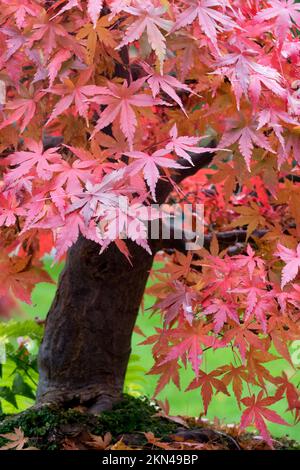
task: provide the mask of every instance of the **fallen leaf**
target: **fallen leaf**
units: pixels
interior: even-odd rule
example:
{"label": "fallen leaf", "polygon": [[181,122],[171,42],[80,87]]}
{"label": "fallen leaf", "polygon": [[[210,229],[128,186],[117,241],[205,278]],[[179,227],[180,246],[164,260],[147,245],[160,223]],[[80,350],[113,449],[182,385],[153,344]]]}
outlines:
{"label": "fallen leaf", "polygon": [[110,450],[128,450],[135,450],[125,444],[123,441],[123,439],[122,437],[119,441],[110,447]]}
{"label": "fallen leaf", "polygon": [[93,448],[97,450],[104,450],[108,447],[111,442],[112,438],[112,436],[110,432],[107,432],[104,436],[103,438],[100,436],[90,434],[91,441],[85,441],[84,443]]}
{"label": "fallen leaf", "polygon": [[8,450],[12,449],[17,450],[23,450],[25,444],[26,444],[28,440],[29,439],[24,436],[24,432],[20,428],[16,428],[14,429],[15,433],[0,434],[0,437],[7,439],[9,442],[0,448],[0,450]]}

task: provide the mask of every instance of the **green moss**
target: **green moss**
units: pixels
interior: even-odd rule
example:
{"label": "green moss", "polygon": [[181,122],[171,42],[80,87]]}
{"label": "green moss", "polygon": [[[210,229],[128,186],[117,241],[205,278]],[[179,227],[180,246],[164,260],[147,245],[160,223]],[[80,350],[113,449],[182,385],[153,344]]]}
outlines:
{"label": "green moss", "polygon": [[300,450],[300,442],[298,441],[292,440],[287,436],[285,436],[278,439],[279,446],[278,444],[277,446],[275,442],[275,448],[279,450]]}
{"label": "green moss", "polygon": [[126,396],[125,400],[114,407],[113,411],[103,413],[99,421],[95,430],[98,433],[108,432],[113,430],[118,435],[126,433],[151,431],[158,437],[162,437],[174,431],[179,426],[163,418],[159,418],[154,416],[158,411],[156,407],[150,404],[148,398],[139,399],[128,396]]}
{"label": "green moss", "polygon": [[[66,425],[68,428],[77,427],[87,430],[93,434],[99,435],[103,435],[107,432],[111,433],[115,442],[121,435],[134,432],[153,432],[156,437],[163,437],[173,432],[177,427],[177,425],[165,419],[153,416],[157,413],[157,409],[145,398],[136,398],[129,396],[125,396],[123,401],[118,404],[110,411],[104,413],[99,417],[82,413],[76,410],[69,409],[67,410],[56,407],[43,407],[39,409],[29,409],[18,415],[8,417],[0,422],[0,434],[11,432],[16,428],[21,428],[26,436],[30,438],[30,444],[44,450],[54,450],[59,448],[60,444],[64,437],[64,430]],[[5,444],[6,440],[0,437],[0,446]]]}
{"label": "green moss", "polygon": [[[29,438],[28,444],[43,450],[58,450],[62,448],[62,443],[65,437],[79,434],[83,431],[87,431],[93,434],[102,436],[107,432],[111,432],[113,442],[118,441],[122,435],[133,436],[139,440],[139,445],[143,445],[147,442],[142,433],[151,432],[158,438],[169,441],[170,435],[178,428],[177,424],[156,416],[158,409],[146,398],[136,398],[127,395],[121,403],[117,404],[110,412],[105,412],[99,417],[80,412],[74,409],[67,409],[45,406],[38,409],[31,408],[20,414],[8,416],[0,415],[0,434],[14,432],[14,428],[21,428],[25,436]],[[299,449],[299,442],[292,441],[287,438],[282,438],[274,443],[277,450],[286,449],[294,450]],[[253,434],[245,433],[243,438],[248,441],[253,438]],[[6,439],[0,437],[0,447],[7,443]],[[189,424],[194,428],[198,426],[194,421]]]}

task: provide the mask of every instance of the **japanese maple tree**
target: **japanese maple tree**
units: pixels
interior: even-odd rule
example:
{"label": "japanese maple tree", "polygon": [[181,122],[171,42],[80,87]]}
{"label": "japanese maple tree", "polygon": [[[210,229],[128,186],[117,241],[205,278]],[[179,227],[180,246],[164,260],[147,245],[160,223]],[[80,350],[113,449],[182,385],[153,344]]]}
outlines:
{"label": "japanese maple tree", "polygon": [[[203,402],[198,411],[206,413],[215,394],[234,395],[241,412],[241,428],[255,424],[264,439],[272,444],[266,421],[287,424],[270,406],[283,399],[293,422],[299,421],[300,400],[296,387],[297,365],[291,360],[290,345],[299,338],[300,278],[300,42],[299,33],[300,5],[290,0],[137,0],[0,0],[0,150],[0,214],[1,276],[0,297],[16,297],[28,303],[35,283],[49,279],[43,270],[42,257],[53,249],[57,261],[67,259],[48,318],[40,353],[38,402],[86,402],[95,413],[108,408],[121,396],[130,350],[131,335],[155,253],[165,266],[154,274],[158,280],[149,291],[158,297],[153,310],[162,317],[163,326],[143,342],[153,345],[154,365],[149,373],[159,375],[156,395],[171,381],[180,388],[180,368],[191,367],[195,376],[187,389],[198,389]],[[151,206],[153,202],[204,205],[204,246],[189,252],[183,238],[151,239],[145,224],[161,217],[161,213]],[[204,359],[208,350],[231,350],[233,359],[213,370]],[[268,362],[283,358],[289,371],[277,377],[269,371]]]}

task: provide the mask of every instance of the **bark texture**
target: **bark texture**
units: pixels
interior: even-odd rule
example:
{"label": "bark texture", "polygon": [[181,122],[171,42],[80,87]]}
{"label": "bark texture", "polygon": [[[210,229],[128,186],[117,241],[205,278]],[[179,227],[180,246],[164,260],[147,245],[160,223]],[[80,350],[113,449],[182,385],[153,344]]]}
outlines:
{"label": "bark texture", "polygon": [[100,401],[99,408],[109,408],[114,401],[120,398],[131,348],[131,337],[153,258],[143,249],[134,244],[129,243],[129,248],[132,255],[132,266],[114,245],[99,256],[99,245],[82,237],[69,251],[65,267],[61,275],[56,295],[47,317],[44,337],[39,354],[39,364],[40,378],[38,390],[38,402],[77,402],[84,403]]}

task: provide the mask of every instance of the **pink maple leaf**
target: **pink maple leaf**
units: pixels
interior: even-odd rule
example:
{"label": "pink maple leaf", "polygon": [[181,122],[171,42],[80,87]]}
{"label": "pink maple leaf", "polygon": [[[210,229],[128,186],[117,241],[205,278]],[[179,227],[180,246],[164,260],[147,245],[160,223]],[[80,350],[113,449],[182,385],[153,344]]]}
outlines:
{"label": "pink maple leaf", "polygon": [[162,18],[166,10],[165,7],[154,7],[151,1],[146,1],[139,4],[137,2],[135,7],[124,7],[123,10],[133,16],[138,18],[129,27],[126,31],[123,39],[117,48],[119,49],[126,45],[135,41],[140,38],[144,31],[146,30],[149,43],[156,54],[160,62],[162,69],[162,65],[166,52],[165,38],[159,29],[166,31],[170,31],[172,26],[172,21]]}
{"label": "pink maple leaf", "polygon": [[103,0],[88,0],[88,4],[87,7],[88,13],[93,23],[94,27],[95,29],[96,27],[99,16],[100,13],[103,7]]}
{"label": "pink maple leaf", "polygon": [[122,11],[127,7],[129,7],[132,2],[132,0],[109,0],[109,6],[112,13],[111,12],[111,17],[115,16],[117,14]]}
{"label": "pink maple leaf", "polygon": [[276,310],[276,305],[274,301],[274,292],[264,292],[264,297],[260,297],[253,308],[251,307],[246,309],[245,317],[245,321],[248,321],[251,317],[255,317],[260,323],[263,331],[266,335],[267,331],[267,313],[272,314],[272,311]]}
{"label": "pink maple leaf", "polygon": [[57,153],[58,149],[56,147],[43,151],[43,142],[37,142],[31,139],[25,139],[26,146],[30,151],[18,151],[6,158],[10,165],[19,165],[7,173],[5,180],[8,184],[22,177],[28,173],[34,168],[35,168],[39,177],[44,180],[49,180],[55,171],[57,171],[61,162],[61,156]]}
{"label": "pink maple leaf", "polygon": [[[58,16],[61,15],[67,11],[71,10],[72,8],[77,7],[81,9],[80,2],[80,0],[68,0],[66,4],[52,17],[51,16],[51,20],[52,20]],[[63,2],[59,2],[59,6],[61,3]]]}
{"label": "pink maple leaf", "polygon": [[39,47],[43,49],[45,55],[44,62],[56,48],[68,49],[79,56],[77,57],[83,58],[83,52],[80,46],[76,40],[60,23],[60,19],[55,20],[47,15],[42,15],[33,26],[32,33],[28,39],[27,44],[30,49],[36,41],[39,43]]}
{"label": "pink maple leaf", "polygon": [[15,193],[11,191],[0,194],[0,226],[4,225],[8,227],[16,223],[16,216],[22,216],[26,214],[25,208],[19,206],[19,201],[18,201]]}
{"label": "pink maple leaf", "polygon": [[65,79],[63,85],[59,84],[51,88],[49,91],[54,94],[62,96],[62,97],[55,106],[46,124],[47,125],[51,121],[67,110],[74,103],[77,111],[79,115],[87,119],[88,108],[89,104],[88,104],[91,99],[90,97],[101,93],[105,94],[109,92],[108,88],[94,85],[86,85],[92,73],[92,68],[85,70],[80,74],[75,84],[69,79]]}
{"label": "pink maple leaf", "polygon": [[124,154],[136,160],[127,167],[127,170],[130,175],[134,175],[140,171],[142,171],[145,179],[150,189],[153,199],[156,200],[155,188],[160,175],[158,167],[169,168],[185,168],[173,160],[165,157],[165,155],[169,154],[169,151],[165,149],[160,149],[162,150],[158,150],[151,155],[147,153],[138,151],[127,152]]}
{"label": "pink maple leaf", "polygon": [[82,188],[83,184],[87,182],[91,176],[91,170],[97,166],[97,161],[93,157],[87,150],[73,147],[69,146],[65,146],[68,148],[78,157],[75,161],[71,163],[65,160],[62,160],[60,165],[57,169],[58,174],[55,180],[55,184],[59,187],[65,186],[67,193],[71,196],[76,194],[82,192]]}
{"label": "pink maple leaf", "polygon": [[128,197],[119,197],[119,202],[117,207],[112,206],[104,208],[101,212],[104,216],[101,220],[100,225],[104,226],[104,230],[102,230],[102,237],[109,242],[124,238],[124,235],[138,244],[151,254],[151,250],[147,241],[147,226],[144,221],[152,220],[159,217],[159,212],[154,209],[135,202],[129,205]]}
{"label": "pink maple leaf", "polygon": [[2,27],[1,30],[5,35],[7,38],[5,41],[7,46],[7,50],[5,51],[4,58],[3,56],[4,61],[8,61],[8,59],[26,43],[26,39],[22,33],[16,28]]}
{"label": "pink maple leaf", "polygon": [[62,220],[65,220],[65,214],[67,209],[69,196],[66,192],[62,186],[57,186],[55,189],[50,191],[51,200],[56,207],[59,213]]}
{"label": "pink maple leaf", "polygon": [[40,11],[41,7],[34,2],[30,0],[24,0],[21,2],[18,0],[6,0],[2,5],[3,8],[2,12],[6,16],[10,17],[11,15],[15,16],[17,26],[21,29],[26,25],[26,19],[27,15],[34,17],[38,16]]}
{"label": "pink maple leaf", "polygon": [[82,217],[77,211],[66,216],[63,225],[57,230],[56,239],[56,252],[55,259],[59,260],[63,255],[76,241],[81,233],[84,233],[85,228],[85,224]]}
{"label": "pink maple leaf", "polygon": [[22,134],[35,115],[37,107],[37,104],[46,93],[42,91],[38,91],[33,97],[27,97],[16,99],[10,102],[6,103],[5,109],[13,112],[2,122],[0,126],[0,130],[18,121],[20,125],[20,131]]}
{"label": "pink maple leaf", "polygon": [[282,43],[286,37],[291,27],[294,26],[299,25],[300,21],[300,5],[293,0],[269,0],[270,7],[263,9],[257,13],[254,19],[260,22],[271,20],[275,20],[275,28],[274,30],[276,35]]}
{"label": "pink maple leaf", "polygon": [[199,143],[201,138],[197,137],[186,136],[182,136],[178,137],[178,132],[176,123],[170,131],[170,136],[172,140],[166,145],[166,149],[171,152],[173,151],[180,157],[186,159],[193,166],[193,162],[189,152],[199,154],[209,152],[215,152],[216,150],[215,148],[201,147],[195,145]]}
{"label": "pink maple leaf", "polygon": [[80,213],[87,225],[91,221],[92,216],[96,215],[99,204],[102,204],[102,211],[106,208],[113,206],[117,207],[119,203],[119,196],[114,187],[124,179],[125,169],[112,171],[105,175],[100,183],[94,184],[89,181],[86,182],[85,187],[85,191],[78,195],[72,198],[73,202],[68,211],[71,212],[80,209]]}
{"label": "pink maple leaf", "polygon": [[275,153],[271,147],[267,138],[261,131],[258,131],[255,125],[248,125],[248,126],[241,128],[228,131],[224,133],[220,142],[220,147],[224,147],[226,148],[232,145],[237,142],[241,153],[245,159],[246,164],[249,171],[250,171],[250,166],[254,145],[267,150],[272,153]]}
{"label": "pink maple leaf", "polygon": [[183,0],[184,3],[190,6],[180,14],[172,30],[173,31],[193,23],[198,18],[199,25],[204,33],[212,42],[216,47],[217,43],[217,34],[222,31],[239,27],[230,17],[223,12],[220,11],[216,8],[220,7],[220,2],[215,0]]}
{"label": "pink maple leaf", "polygon": [[174,77],[170,75],[164,74],[160,74],[152,71],[150,67],[147,64],[143,65],[144,69],[150,74],[147,77],[147,81],[151,89],[154,98],[160,93],[160,89],[164,92],[179,105],[185,114],[187,115],[182,102],[180,98],[176,93],[175,88],[181,89],[192,93],[192,91],[186,84],[182,83]]}
{"label": "pink maple leaf", "polygon": [[250,279],[252,279],[254,271],[257,268],[259,271],[260,276],[264,279],[266,278],[265,267],[265,263],[263,259],[258,256],[255,256],[255,252],[252,248],[250,244],[248,244],[247,247],[247,256],[243,255],[239,255],[233,258],[238,269],[245,267],[247,267],[248,272],[250,277]]}
{"label": "pink maple leaf", "polygon": [[297,247],[296,250],[288,248],[279,243],[277,246],[278,249],[275,255],[281,258],[286,264],[282,271],[281,285],[282,290],[286,284],[293,280],[297,276],[300,265],[300,242]]}
{"label": "pink maple leaf", "polygon": [[272,67],[264,65],[258,63],[257,57],[261,52],[260,48],[254,44],[247,48],[242,44],[238,46],[231,46],[232,51],[224,56],[215,63],[218,68],[213,74],[217,74],[228,77],[230,81],[236,97],[238,109],[240,105],[240,100],[243,94],[248,98],[250,96],[254,104],[257,104],[259,98],[262,92],[262,85],[280,97],[286,97],[286,90],[282,87],[283,79],[279,72]]}
{"label": "pink maple leaf", "polygon": [[92,139],[98,131],[106,127],[118,117],[120,120],[120,127],[130,146],[132,148],[135,131],[137,124],[137,118],[133,107],[147,107],[156,104],[163,104],[162,100],[155,99],[150,95],[142,93],[137,94],[137,91],[142,87],[146,79],[145,77],[137,80],[128,85],[126,79],[121,86],[108,81],[108,89],[97,93],[102,96],[96,96],[91,100],[102,105],[108,105],[101,114],[99,119],[92,134]]}
{"label": "pink maple leaf", "polygon": [[60,49],[54,56],[49,63],[48,66],[49,86],[52,87],[54,81],[63,63],[64,62],[68,60],[72,55],[71,51],[67,49]]}

